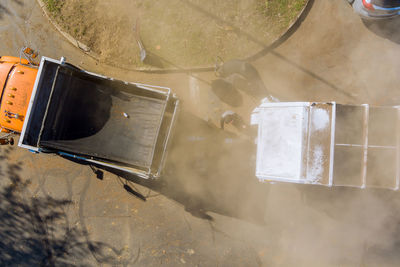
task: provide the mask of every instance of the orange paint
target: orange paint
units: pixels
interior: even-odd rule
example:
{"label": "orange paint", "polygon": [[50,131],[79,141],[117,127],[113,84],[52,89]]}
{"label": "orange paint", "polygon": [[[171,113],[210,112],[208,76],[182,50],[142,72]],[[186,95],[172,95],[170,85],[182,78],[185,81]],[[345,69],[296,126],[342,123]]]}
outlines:
{"label": "orange paint", "polygon": [[[1,56],[0,58],[0,62],[16,63],[20,63],[20,58],[8,56]],[[22,58],[21,61],[21,63],[27,65],[29,64],[28,60]]]}
{"label": "orange paint", "polygon": [[4,57],[0,57],[0,90],[1,95],[0,110],[0,126],[8,130],[17,132],[21,132],[22,130],[24,120],[37,74],[37,69],[23,64],[28,64],[28,61],[24,59],[21,60],[22,64],[20,64],[20,58],[2,56]]}

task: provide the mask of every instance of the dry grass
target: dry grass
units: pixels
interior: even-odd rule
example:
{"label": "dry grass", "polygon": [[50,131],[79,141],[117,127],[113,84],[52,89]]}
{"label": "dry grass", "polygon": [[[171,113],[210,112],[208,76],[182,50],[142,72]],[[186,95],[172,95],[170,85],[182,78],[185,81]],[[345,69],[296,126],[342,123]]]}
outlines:
{"label": "dry grass", "polygon": [[99,54],[104,61],[139,66],[143,65],[139,59],[138,49],[132,28],[140,17],[141,31],[141,36],[146,49],[162,58],[165,66],[175,65],[180,66],[208,65],[214,63],[217,56],[227,59],[234,58],[244,58],[257,52],[269,44],[285,31],[306,4],[306,0],[226,0],[222,1],[212,0],[162,0],[158,1],[136,0],[129,1],[121,0],[108,1],[104,0],[95,1],[91,0],[46,0],[48,10],[52,13],[57,22],[68,32],[76,38],[86,44]]}

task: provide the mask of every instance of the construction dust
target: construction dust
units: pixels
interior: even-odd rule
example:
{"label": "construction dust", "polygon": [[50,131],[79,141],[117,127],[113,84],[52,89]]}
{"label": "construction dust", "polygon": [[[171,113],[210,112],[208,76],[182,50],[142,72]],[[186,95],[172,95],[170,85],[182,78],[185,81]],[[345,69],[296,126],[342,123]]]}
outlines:
{"label": "construction dust", "polygon": [[[120,264],[157,265],[177,266],[178,264],[240,266],[398,266],[400,261],[399,192],[387,190],[351,188],[334,188],[306,185],[260,183],[255,175],[256,145],[253,138],[244,137],[227,126],[224,132],[219,127],[219,116],[228,109],[240,114],[248,124],[252,110],[260,104],[260,99],[255,99],[239,91],[242,101],[235,108],[221,101],[212,90],[210,81],[217,79],[213,73],[156,75],[124,71],[106,65],[82,55],[80,51],[60,41],[60,37],[43,19],[40,12],[31,1],[1,1],[10,14],[2,13],[0,36],[9,41],[2,44],[4,51],[11,54],[15,52],[19,43],[29,42],[43,54],[57,58],[64,56],[71,62],[86,69],[127,81],[138,81],[171,87],[183,101],[183,105],[166,165],[165,177],[158,183],[140,181],[128,185],[148,198],[145,202],[128,194],[114,174],[105,173],[103,180],[95,179],[89,168],[60,158],[2,149],[0,174],[5,177],[20,176],[22,180],[31,180],[26,195],[30,192],[39,199],[66,198],[72,202],[55,217],[48,222],[62,222],[62,235],[74,228],[73,242],[79,242],[79,247],[62,238],[52,239],[51,233],[40,227],[27,232],[16,218],[9,222],[18,226],[18,235],[31,237],[36,249],[66,253],[87,265]],[[399,64],[398,31],[378,35],[374,26],[366,27],[344,1],[319,0],[314,2],[310,12],[296,32],[281,46],[252,63],[258,71],[263,82],[272,95],[286,101],[333,101],[350,104],[398,104]],[[1,253],[4,262],[14,255],[20,248],[5,245]],[[41,226],[40,219],[47,214],[44,206],[40,206],[35,218],[35,226]],[[1,239],[19,245],[15,238],[3,230]],[[10,15],[18,12],[11,8],[11,2],[26,13],[14,17]],[[104,58],[113,57],[111,46],[104,46]],[[6,212],[16,206],[4,201],[2,210]],[[136,45],[133,34],[126,38],[126,45]],[[120,49],[126,52],[132,51],[131,46],[121,45]],[[24,214],[24,224],[33,219]],[[113,46],[120,41],[111,37]],[[122,19],[116,23],[131,23]],[[0,179],[4,185],[10,180]],[[34,205],[26,205],[34,212]],[[68,244],[76,249],[68,251]],[[77,264],[66,260],[63,264]],[[26,3],[21,8],[17,2]],[[61,251],[59,244],[66,244]],[[11,212],[19,215],[19,210]]]}

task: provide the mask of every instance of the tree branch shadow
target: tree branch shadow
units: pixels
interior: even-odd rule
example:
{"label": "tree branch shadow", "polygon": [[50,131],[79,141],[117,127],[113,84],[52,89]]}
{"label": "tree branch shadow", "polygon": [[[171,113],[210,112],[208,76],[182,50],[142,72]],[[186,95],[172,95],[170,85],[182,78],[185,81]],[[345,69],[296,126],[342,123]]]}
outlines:
{"label": "tree branch shadow", "polygon": [[3,19],[5,14],[8,15],[10,15],[11,14],[9,10],[4,4],[0,4],[0,19]]}
{"label": "tree branch shadow", "polygon": [[[8,157],[9,149],[5,149],[1,155],[3,163],[1,168],[2,184],[0,190],[0,266],[54,266],[58,265],[69,266],[84,266],[90,258],[91,252],[101,256],[110,246],[102,242],[89,241],[86,234],[78,225],[70,225],[66,211],[72,204],[71,199],[57,199],[50,196],[41,197],[35,196],[30,196],[29,187],[31,181],[19,176],[24,162],[10,162]],[[116,259],[108,257],[101,257],[107,262],[116,262]]]}

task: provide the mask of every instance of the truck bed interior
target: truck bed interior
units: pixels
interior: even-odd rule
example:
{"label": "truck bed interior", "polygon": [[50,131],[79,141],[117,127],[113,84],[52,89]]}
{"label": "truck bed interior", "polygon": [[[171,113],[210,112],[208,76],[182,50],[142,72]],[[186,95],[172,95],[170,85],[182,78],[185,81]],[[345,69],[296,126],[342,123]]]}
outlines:
{"label": "truck bed interior", "polygon": [[[42,71],[43,75],[50,71],[49,77],[55,78],[40,80],[38,87],[42,94],[38,93],[35,102],[40,102],[40,98],[48,99],[46,106],[39,103],[32,106],[39,110],[35,113],[36,118],[31,118],[27,128],[26,135],[29,142],[37,147],[67,152],[77,155],[88,156],[92,159],[102,159],[144,170],[150,170],[155,158],[161,161],[155,154],[164,147],[170,126],[171,109],[169,103],[169,94],[161,93],[157,90],[145,89],[139,85],[120,81],[87,73],[69,65],[47,64]],[[29,137],[29,133],[31,128],[36,128],[34,135]]]}

